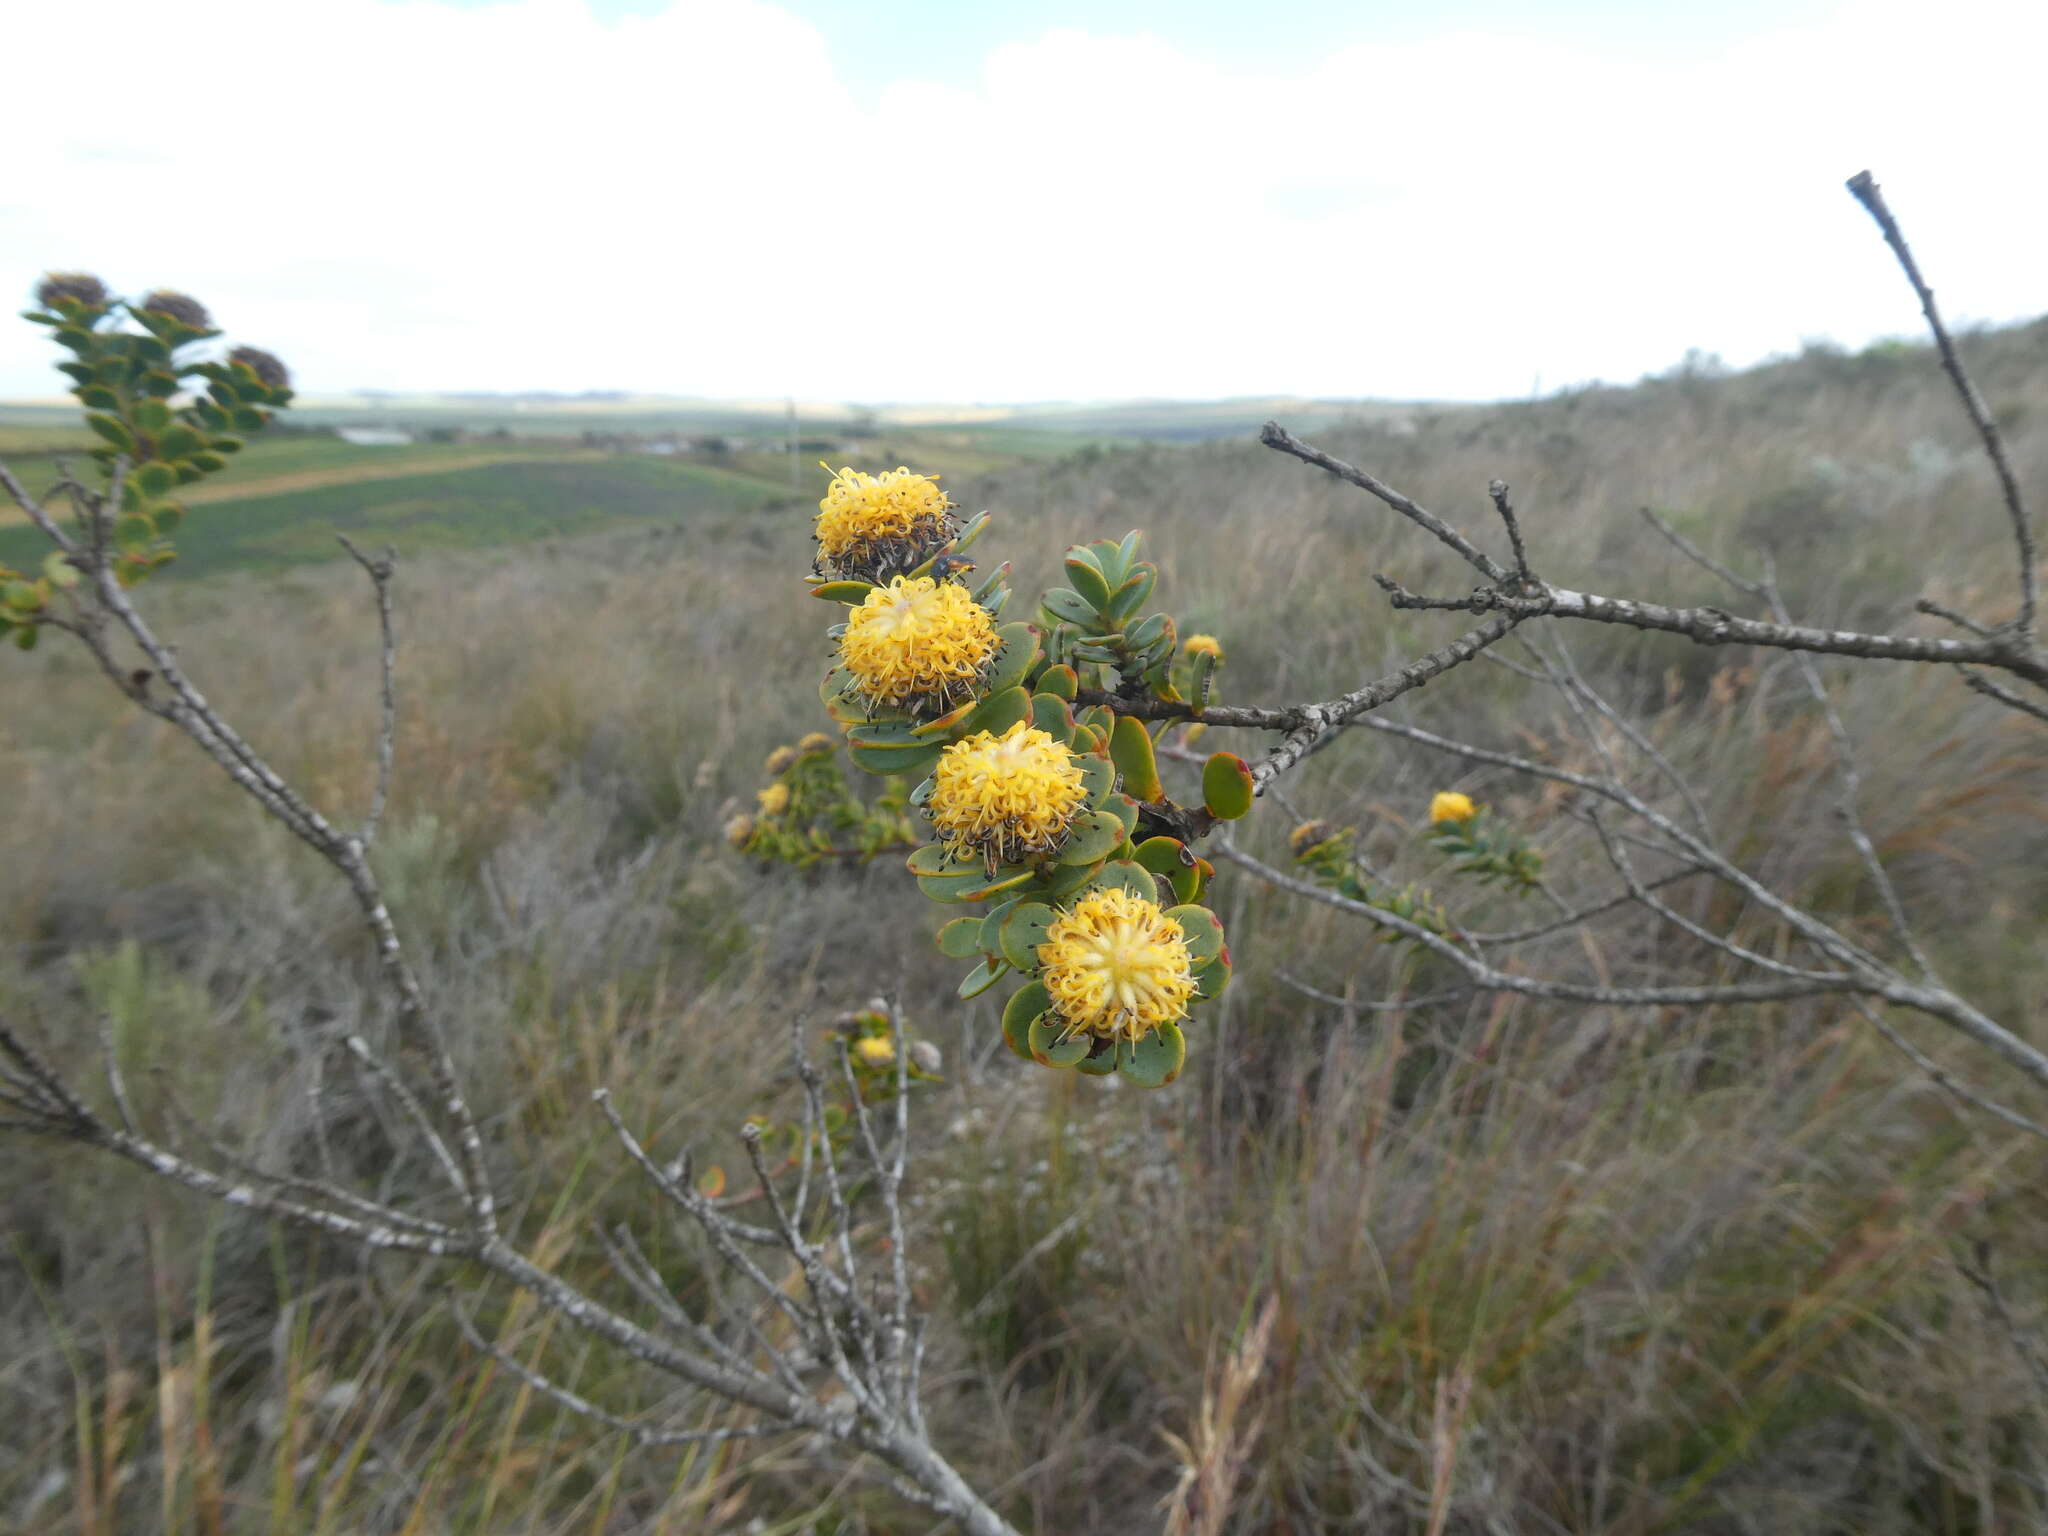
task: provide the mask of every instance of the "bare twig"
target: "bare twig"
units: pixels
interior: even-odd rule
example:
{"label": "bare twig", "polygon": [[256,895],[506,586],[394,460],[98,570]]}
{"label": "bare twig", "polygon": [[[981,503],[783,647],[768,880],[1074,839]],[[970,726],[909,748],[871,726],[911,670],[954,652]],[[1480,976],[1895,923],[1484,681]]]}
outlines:
{"label": "bare twig", "polygon": [[388,547],[375,559],[367,558],[345,534],[337,533],[336,538],[371,580],[378,612],[380,637],[380,690],[381,718],[376,750],[377,776],[371,806],[357,839],[366,848],[374,844],[388,797],[393,763],[396,729],[395,659],[396,653],[390,583],[396,567],[396,552]]}
{"label": "bare twig", "polygon": [[1966,370],[1938,310],[1933,292],[1927,285],[1895,219],[1870,171],[1864,170],[1848,180],[1846,187],[1877,223],[1915,293],[1932,332],[1942,362],[1994,468],[2014,534],[2019,567],[2020,607],[2012,628],[2021,639],[2030,643],[2034,634],[2038,596],[2038,557],[2031,523],[1996,423]]}

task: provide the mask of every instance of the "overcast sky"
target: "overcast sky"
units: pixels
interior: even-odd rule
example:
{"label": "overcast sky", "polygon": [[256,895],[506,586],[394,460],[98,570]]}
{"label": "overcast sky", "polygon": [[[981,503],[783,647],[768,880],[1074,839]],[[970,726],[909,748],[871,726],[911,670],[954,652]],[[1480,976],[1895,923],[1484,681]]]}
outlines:
{"label": "overcast sky", "polygon": [[[977,6],[949,0],[97,0],[0,5],[11,129],[0,144],[0,285],[24,298],[43,268],[89,268],[127,292],[168,283],[207,301],[231,335],[278,351],[312,395],[356,390],[589,389],[879,402],[1301,395],[1484,398],[1663,370],[1694,346],[1742,364],[1821,336],[1850,344],[1919,330],[1910,293],[1842,181],[1868,165],[1885,188],[1953,318],[2004,321],[2048,311],[2041,63],[2048,55],[2048,3],[1891,3],[1430,0],[1368,4],[1099,0]],[[0,395],[51,395],[61,386],[39,335],[10,320],[0,334]]]}

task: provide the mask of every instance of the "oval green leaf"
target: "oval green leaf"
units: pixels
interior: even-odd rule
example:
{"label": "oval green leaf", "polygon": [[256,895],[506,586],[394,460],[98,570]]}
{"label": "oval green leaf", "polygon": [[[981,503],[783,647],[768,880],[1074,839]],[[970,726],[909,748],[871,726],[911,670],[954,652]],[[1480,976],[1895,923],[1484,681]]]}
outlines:
{"label": "oval green leaf", "polygon": [[1016,1055],[1025,1060],[1032,1060],[1028,1040],[1029,1028],[1050,1005],[1050,994],[1043,984],[1033,981],[1023,987],[1008,1000],[1003,1011],[1002,1024],[1005,1041]]}
{"label": "oval green leaf", "polygon": [[1250,810],[1254,797],[1254,787],[1250,769],[1242,758],[1233,753],[1219,752],[1207,759],[1203,772],[1204,801],[1211,813],[1221,820],[1234,820],[1242,817]]}
{"label": "oval green leaf", "polygon": [[1173,1081],[1179,1074],[1185,1062],[1186,1050],[1184,1037],[1177,1025],[1168,1022],[1135,1043],[1120,1069],[1124,1077],[1141,1087],[1160,1088]]}

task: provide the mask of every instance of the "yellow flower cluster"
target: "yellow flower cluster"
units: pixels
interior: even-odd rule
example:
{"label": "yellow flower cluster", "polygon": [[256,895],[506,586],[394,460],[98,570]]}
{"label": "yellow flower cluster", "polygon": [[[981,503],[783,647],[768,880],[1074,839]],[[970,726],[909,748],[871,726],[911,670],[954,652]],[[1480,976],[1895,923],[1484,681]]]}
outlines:
{"label": "yellow flower cluster", "polygon": [[1187,637],[1183,644],[1183,650],[1188,656],[1207,655],[1219,662],[1223,659],[1222,646],[1216,637],[1207,634],[1197,633]]}
{"label": "yellow flower cluster", "polygon": [[1430,807],[1430,820],[1433,826],[1448,822],[1462,822],[1470,820],[1476,813],[1476,806],[1468,796],[1460,792],[1445,791],[1438,792],[1433,796]]}
{"label": "yellow flower cluster", "polygon": [[769,817],[777,816],[787,809],[790,801],[790,790],[788,784],[778,782],[770,784],[757,792],[757,800],[762,814]]}
{"label": "yellow flower cluster", "polygon": [[832,574],[874,580],[911,568],[954,531],[949,500],[933,478],[900,467],[874,476],[845,467],[836,473],[819,505],[814,531],[818,544],[818,570]]}
{"label": "yellow flower cluster", "polygon": [[935,830],[957,860],[985,856],[992,862],[1016,863],[1031,855],[1050,853],[1061,844],[1086,798],[1082,772],[1071,751],[1044,731],[1018,721],[999,738],[986,730],[949,746],[936,764],[926,809]]}
{"label": "yellow flower cluster", "polygon": [[840,657],[860,697],[871,707],[918,710],[934,704],[943,707],[957,696],[963,701],[994,657],[999,645],[992,617],[958,584],[900,577],[870,593],[861,606],[852,610],[840,642]]}
{"label": "yellow flower cluster", "polygon": [[1037,955],[1043,967],[1041,979],[1067,1032],[1138,1041],[1160,1026],[1185,1016],[1196,987],[1182,930],[1154,903],[1118,887],[1092,892],[1051,923]]}

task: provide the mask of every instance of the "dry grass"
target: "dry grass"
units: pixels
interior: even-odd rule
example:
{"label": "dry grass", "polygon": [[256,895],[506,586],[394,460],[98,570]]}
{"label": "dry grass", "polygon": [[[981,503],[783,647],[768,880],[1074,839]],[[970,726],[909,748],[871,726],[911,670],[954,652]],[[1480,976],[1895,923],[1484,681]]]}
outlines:
{"label": "dry grass", "polygon": [[[920,1282],[941,1323],[933,1418],[948,1449],[1024,1528],[1056,1533],[1156,1529],[1163,1502],[1205,1532],[2020,1532],[2048,1523],[2048,1413],[2028,1359],[2048,1316],[2042,1149],[1954,1106],[1832,1002],[1707,1016],[1540,1007],[1509,998],[1384,1015],[1305,1001],[1276,972],[1369,1000],[1434,991],[1432,965],[1234,879],[1220,900],[1242,970],[1176,1087],[1154,1096],[1035,1071],[991,1051],[993,1003],[952,1004],[932,914],[889,870],[791,880],[737,866],[717,828],[770,746],[812,727],[821,616],[793,581],[808,547],[796,516],[717,546],[643,536],[409,565],[402,575],[405,723],[385,870],[489,1120],[523,1233],[582,1273],[594,1216],[653,1224],[582,1106],[606,1082],[638,1129],[717,1158],[739,1116],[779,1100],[783,1020],[814,991],[827,1009],[897,986],[949,1056],[949,1082],[926,1107]],[[12,1145],[1,1184],[0,1389],[0,1520],[38,1531],[413,1532],[912,1531],[925,1525],[791,1447],[639,1457],[478,1364],[407,1269],[353,1260],[46,1147]],[[337,1032],[376,1024],[367,965],[336,893],[174,740],[125,714],[61,646],[13,659],[1,754],[0,1008],[33,1018],[78,1062],[102,1012],[139,1081],[153,1068],[228,1139],[281,1162],[316,1157],[308,1095],[324,1095],[333,1157],[390,1191],[427,1183],[334,1057]],[[1812,356],[1750,377],[1688,378],[1337,436],[1329,446],[1478,527],[1490,477],[1513,481],[1540,570],[1595,589],[1726,602],[1635,519],[1647,501],[1733,562],[1773,552],[1800,616],[1895,624],[1921,593],[1996,610],[2007,556],[1986,477],[1927,358]],[[1452,622],[1388,612],[1368,582],[1383,567],[1418,589],[1458,576],[1356,497],[1254,447],[1102,451],[954,489],[1003,515],[988,547],[1042,581],[1068,538],[1148,527],[1183,628],[1224,636],[1230,700],[1290,698],[1349,684]],[[2048,738],[1933,672],[1839,665],[1826,673],[1867,755],[1866,812],[1944,971],[2014,1028],[2047,1035]],[[1874,901],[1832,822],[1826,746],[1783,664],[1656,637],[1572,634],[1581,664],[1701,786],[1718,833],[1758,873],[1882,939]],[[169,580],[148,594],[211,694],[327,806],[361,805],[375,708],[359,578],[338,566],[267,582]],[[1429,792],[1452,782],[1526,820],[1568,894],[1599,874],[1547,797],[1363,732],[1312,761],[1289,792],[1315,813],[1357,823],[1374,861],[1431,884],[1475,927],[1521,921],[1512,899],[1460,888],[1414,835]],[[1474,665],[1427,692],[1407,718],[1571,762],[1586,754],[1554,707],[1505,670]],[[2041,328],[1969,342],[2027,485],[2048,487],[2048,357]],[[501,1301],[482,1325],[610,1402],[649,1405],[665,1389]],[[1625,919],[1521,954],[1524,965],[1639,976],[1682,957]],[[1957,1265],[1988,1241],[2010,1321]],[[1719,903],[1693,912],[1770,942],[1765,926]],[[1270,852],[1286,830],[1269,811],[1249,839]]]}

